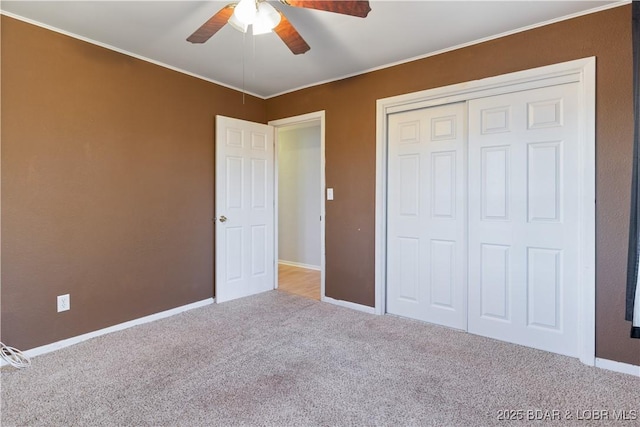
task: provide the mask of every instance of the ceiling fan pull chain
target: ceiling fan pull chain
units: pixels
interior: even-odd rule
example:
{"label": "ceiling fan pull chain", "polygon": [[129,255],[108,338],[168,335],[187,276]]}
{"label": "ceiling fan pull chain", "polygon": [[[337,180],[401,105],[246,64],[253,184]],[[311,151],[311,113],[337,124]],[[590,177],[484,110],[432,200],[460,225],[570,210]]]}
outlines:
{"label": "ceiling fan pull chain", "polygon": [[256,61],[256,41],[255,43],[256,38],[252,36],[252,51],[253,49],[252,56],[252,83],[255,83],[255,74],[257,66]]}
{"label": "ceiling fan pull chain", "polygon": [[246,37],[246,33],[243,33],[242,52],[242,102],[244,106],[245,104],[245,55]]}

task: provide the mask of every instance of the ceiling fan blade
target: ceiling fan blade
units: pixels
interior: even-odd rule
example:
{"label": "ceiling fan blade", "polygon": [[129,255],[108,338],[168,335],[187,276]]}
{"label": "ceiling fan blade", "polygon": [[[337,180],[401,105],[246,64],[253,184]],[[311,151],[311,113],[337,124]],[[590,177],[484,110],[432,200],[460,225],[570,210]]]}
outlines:
{"label": "ceiling fan blade", "polygon": [[204,43],[225,25],[233,13],[235,5],[235,3],[226,6],[220,10],[207,21],[190,36],[186,40],[192,43]]}
{"label": "ceiling fan blade", "polygon": [[365,18],[371,10],[368,0],[339,0],[335,1],[323,0],[279,0],[284,4],[295,7],[314,9],[326,11]]}
{"label": "ceiling fan blade", "polygon": [[310,50],[310,47],[284,15],[280,11],[281,19],[280,23],[272,30],[276,33],[295,55],[302,54]]}

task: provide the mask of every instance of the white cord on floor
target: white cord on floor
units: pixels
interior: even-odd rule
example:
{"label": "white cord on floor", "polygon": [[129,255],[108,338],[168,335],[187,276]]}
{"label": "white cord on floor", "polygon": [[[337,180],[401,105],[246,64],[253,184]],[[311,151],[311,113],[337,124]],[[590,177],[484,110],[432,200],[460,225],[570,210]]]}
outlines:
{"label": "white cord on floor", "polygon": [[0,342],[0,355],[6,362],[15,367],[20,369],[30,367],[31,363],[30,359],[20,351],[12,347],[6,346],[4,343]]}

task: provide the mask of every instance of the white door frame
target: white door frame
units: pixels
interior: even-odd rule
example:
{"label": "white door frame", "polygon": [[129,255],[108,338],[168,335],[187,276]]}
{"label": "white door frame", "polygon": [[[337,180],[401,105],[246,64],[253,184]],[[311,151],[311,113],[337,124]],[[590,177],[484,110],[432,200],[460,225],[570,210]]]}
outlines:
{"label": "white door frame", "polygon": [[325,194],[326,190],[325,173],[325,110],[314,112],[287,118],[269,121],[268,124],[275,128],[275,139],[274,186],[275,196],[274,209],[274,220],[275,226],[274,251],[276,262],[274,270],[275,289],[278,287],[278,270],[277,266],[278,252],[278,237],[279,233],[278,222],[278,138],[278,129],[284,127],[303,124],[309,122],[319,121],[320,125],[320,159],[321,163],[320,172],[320,188],[319,196],[321,200],[320,202],[321,228],[320,226],[321,257],[320,261],[321,279],[320,299],[325,300],[325,211]]}
{"label": "white door frame", "polygon": [[579,280],[580,284],[579,307],[579,360],[592,367],[595,363],[595,81],[595,56],[553,65],[407,94],[377,100],[376,125],[376,172],[375,257],[375,314],[386,314],[386,270],[387,248],[386,230],[387,192],[387,126],[389,114],[468,100],[518,91],[575,82],[579,83],[580,127],[580,162],[583,173],[579,178],[581,228],[580,233]]}

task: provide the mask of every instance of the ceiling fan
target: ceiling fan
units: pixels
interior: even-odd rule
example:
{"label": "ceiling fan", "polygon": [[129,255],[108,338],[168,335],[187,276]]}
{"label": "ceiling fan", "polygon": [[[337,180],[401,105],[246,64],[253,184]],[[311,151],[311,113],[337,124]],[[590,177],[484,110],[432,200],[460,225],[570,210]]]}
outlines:
{"label": "ceiling fan", "polygon": [[[225,25],[228,23],[238,30],[246,33],[250,24],[254,35],[274,31],[295,55],[303,54],[311,48],[289,21],[283,13],[264,0],[240,0],[222,8],[191,35],[186,40],[192,43],[204,43]],[[283,4],[294,7],[320,10],[365,18],[371,9],[368,0],[278,0]]]}

